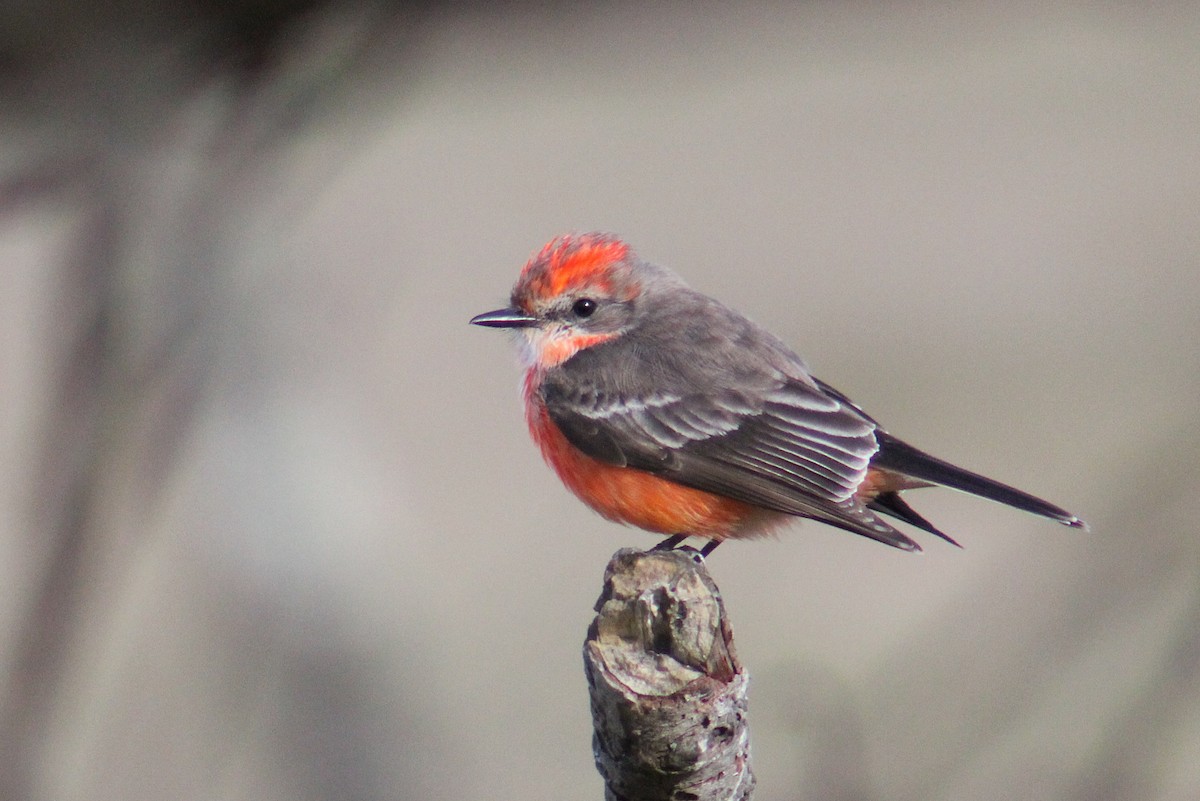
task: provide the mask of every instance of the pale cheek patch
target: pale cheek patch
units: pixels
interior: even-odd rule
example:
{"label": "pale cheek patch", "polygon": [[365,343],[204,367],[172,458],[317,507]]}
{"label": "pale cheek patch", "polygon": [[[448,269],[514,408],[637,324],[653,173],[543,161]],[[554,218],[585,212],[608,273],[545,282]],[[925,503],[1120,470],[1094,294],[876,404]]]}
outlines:
{"label": "pale cheek patch", "polygon": [[523,365],[527,368],[538,366],[540,362],[539,355],[547,338],[546,332],[540,328],[526,328],[516,330],[514,339],[517,345],[519,357]]}
{"label": "pale cheek patch", "polygon": [[543,369],[555,366],[565,361],[581,349],[597,344],[613,337],[616,333],[592,334],[578,334],[565,327],[556,327],[551,329],[533,328],[521,329],[518,341],[518,345],[520,357],[525,367]]}

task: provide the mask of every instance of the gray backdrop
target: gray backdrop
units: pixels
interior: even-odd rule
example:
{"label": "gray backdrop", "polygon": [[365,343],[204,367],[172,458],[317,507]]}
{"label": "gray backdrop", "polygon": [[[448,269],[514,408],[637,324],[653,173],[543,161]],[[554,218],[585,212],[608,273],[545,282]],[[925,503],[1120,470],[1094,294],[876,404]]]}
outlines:
{"label": "gray backdrop", "polygon": [[90,11],[68,2],[4,5],[0,28],[0,404],[0,797],[19,799],[600,799],[579,650],[609,554],[654,538],[597,519],[556,483],[523,432],[516,360],[502,335],[466,326],[470,315],[502,304],[522,262],[549,237],[570,229],[606,228],[791,341],[820,375],[915,445],[1062,503],[1093,524],[1087,535],[947,491],[921,493],[913,503],[966,547],[961,551],[925,537],[926,555],[912,556],[809,522],[772,541],[727,544],[710,559],[752,676],[752,735],[761,799],[1131,799],[1200,798],[1200,545],[1197,540],[1200,361],[1200,9],[1187,1],[1143,7],[972,3],[642,4],[388,7],[363,4],[124,4]]}

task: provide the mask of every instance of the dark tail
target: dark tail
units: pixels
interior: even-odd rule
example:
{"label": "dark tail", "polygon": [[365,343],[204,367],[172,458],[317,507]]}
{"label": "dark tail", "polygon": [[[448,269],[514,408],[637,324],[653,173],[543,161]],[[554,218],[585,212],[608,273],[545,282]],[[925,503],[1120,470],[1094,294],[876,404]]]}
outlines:
{"label": "dark tail", "polygon": [[[1086,529],[1084,521],[1063,509],[1022,491],[951,464],[921,451],[878,430],[876,434],[881,448],[872,460],[872,466],[892,471],[909,477],[969,493],[1057,521],[1067,526]],[[943,536],[925,521],[924,525],[906,516],[916,514],[906,505],[897,509],[889,498],[887,512],[933,533]]]}
{"label": "dark tail", "polygon": [[914,510],[903,500],[898,492],[886,492],[880,494],[867,504],[868,508],[901,520],[939,537],[954,546],[961,547],[958,542],[937,528],[925,518]]}

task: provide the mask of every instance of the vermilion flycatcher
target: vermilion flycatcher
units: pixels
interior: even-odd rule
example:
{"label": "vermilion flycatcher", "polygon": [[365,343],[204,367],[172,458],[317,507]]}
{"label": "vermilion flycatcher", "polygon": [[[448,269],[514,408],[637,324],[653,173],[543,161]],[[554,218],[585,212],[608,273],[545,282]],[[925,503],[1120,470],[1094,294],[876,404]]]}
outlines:
{"label": "vermilion flycatcher", "polygon": [[659,547],[673,548],[689,535],[708,539],[704,554],[725,539],[760,535],[797,516],[814,519],[912,552],[920,546],[879,517],[885,514],[957,544],[907,505],[900,491],[937,484],[971,493],[1076,527],[1086,527],[1077,516],[1029,494],[940,460],[896,439],[844,395],[811,375],[803,361],[775,336],[719,302],[689,288],[673,271],[640,259],[623,241],[602,232],[562,236],[550,242],[525,265],[513,290],[510,307],[478,315],[470,323],[517,330],[527,371],[524,380],[525,414],[532,437],[565,486],[605,518],[670,535]]}

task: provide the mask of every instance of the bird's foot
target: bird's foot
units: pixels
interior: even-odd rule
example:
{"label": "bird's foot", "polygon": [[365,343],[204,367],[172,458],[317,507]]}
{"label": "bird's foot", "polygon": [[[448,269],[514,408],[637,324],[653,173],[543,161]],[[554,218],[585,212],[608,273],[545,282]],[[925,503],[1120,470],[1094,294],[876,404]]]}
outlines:
{"label": "bird's foot", "polygon": [[[674,550],[684,542],[690,536],[686,534],[676,534],[668,537],[661,541],[650,549],[653,552],[658,552]],[[716,539],[711,539],[699,550],[699,554],[703,557],[707,557],[719,545],[721,541]]]}
{"label": "bird's foot", "polygon": [[689,535],[685,534],[676,534],[668,537],[661,541],[650,549],[654,552],[675,550],[674,549],[687,539]]}

